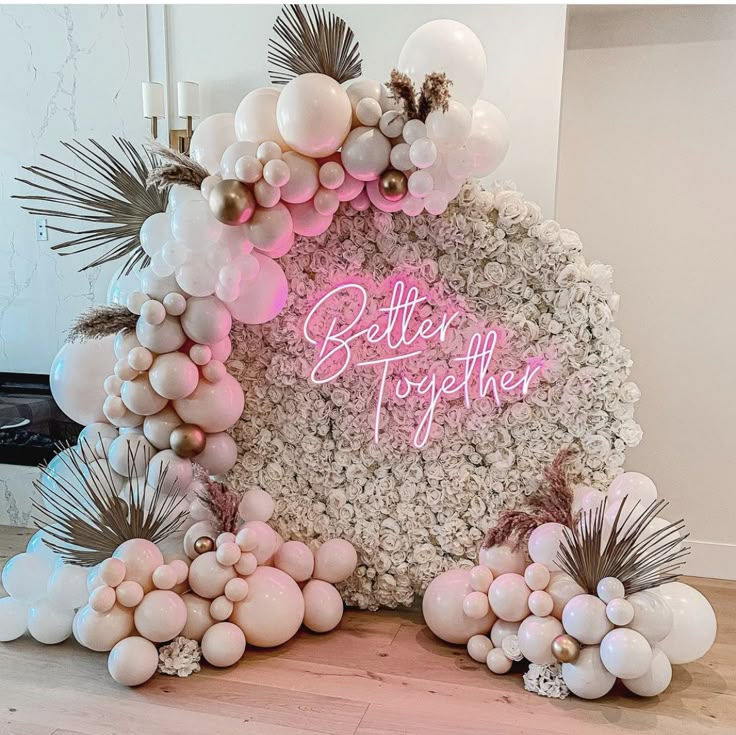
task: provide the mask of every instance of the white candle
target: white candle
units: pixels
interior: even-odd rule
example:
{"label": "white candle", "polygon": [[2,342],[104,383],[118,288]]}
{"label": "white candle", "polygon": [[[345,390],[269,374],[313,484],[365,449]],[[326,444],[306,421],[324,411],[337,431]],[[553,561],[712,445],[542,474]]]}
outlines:
{"label": "white candle", "polygon": [[199,86],[196,82],[184,81],[177,82],[178,110],[178,115],[182,118],[199,116]]}
{"label": "white candle", "polygon": [[144,117],[149,118],[158,117],[162,118],[165,117],[164,97],[164,89],[162,84],[153,82],[142,82],[142,88],[143,110]]}

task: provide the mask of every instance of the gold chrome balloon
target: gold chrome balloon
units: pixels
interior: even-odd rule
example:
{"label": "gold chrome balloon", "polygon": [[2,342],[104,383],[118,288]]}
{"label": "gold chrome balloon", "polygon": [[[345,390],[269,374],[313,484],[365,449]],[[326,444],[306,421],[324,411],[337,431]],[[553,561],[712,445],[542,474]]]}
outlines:
{"label": "gold chrome balloon", "polygon": [[205,432],[198,426],[194,424],[182,424],[174,429],[170,436],[170,444],[172,449],[177,456],[185,458],[189,458],[201,453],[205,449],[206,439]]}
{"label": "gold chrome balloon", "polygon": [[566,634],[562,634],[554,638],[551,644],[551,650],[557,661],[564,663],[571,663],[577,660],[581,649],[580,645],[576,639],[571,636]]}
{"label": "gold chrome balloon", "polygon": [[240,225],[248,221],[255,211],[255,200],[253,195],[244,183],[235,179],[225,179],[214,186],[209,197],[210,208],[215,217],[224,224],[233,226]]}
{"label": "gold chrome balloon", "polygon": [[213,551],[215,547],[215,543],[213,539],[207,536],[203,536],[194,541],[194,551],[199,555]]}
{"label": "gold chrome balloon", "polygon": [[405,196],[408,190],[408,183],[407,178],[404,173],[394,170],[389,170],[381,174],[379,184],[380,191],[384,198],[389,201],[399,201]]}

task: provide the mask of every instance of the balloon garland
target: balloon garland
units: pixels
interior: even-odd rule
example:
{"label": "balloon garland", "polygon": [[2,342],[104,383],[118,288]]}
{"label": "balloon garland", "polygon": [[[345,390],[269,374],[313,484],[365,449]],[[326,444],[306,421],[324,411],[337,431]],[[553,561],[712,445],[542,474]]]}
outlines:
{"label": "balloon garland", "polygon": [[618,678],[633,693],[647,698],[663,693],[672,681],[672,665],[689,663],[707,654],[715,639],[717,626],[714,611],[705,597],[695,589],[676,580],[676,572],[688,550],[684,545],[683,522],[670,523],[657,516],[666,503],[657,500],[655,484],[643,474],[629,471],[618,476],[604,493],[584,485],[568,488],[558,465],[556,483],[536,505],[564,507],[569,526],[524,513],[509,514],[491,531],[474,568],[443,572],[429,586],[422,601],[425,620],[433,633],[446,642],[466,645],[469,656],[497,674],[507,674],[517,662],[528,661],[524,687],[543,696],[564,697],[571,693],[586,700],[606,696]]}
{"label": "balloon garland", "polygon": [[[215,479],[235,466],[238,447],[227,432],[243,413],[244,393],[226,368],[233,322],[256,326],[272,320],[286,305],[289,284],[277,259],[289,253],[297,236],[316,237],[327,231],[340,205],[410,216],[443,214],[469,177],[487,175],[501,162],[508,145],[506,120],[496,107],[478,98],[485,79],[486,56],[476,35],[455,21],[432,21],[410,35],[387,84],[358,78],[361,64],[351,30],[331,14],[295,6],[277,21],[270,57],[274,82],[285,87],[256,89],[245,96],[236,111],[203,119],[192,139],[189,157],[156,146],[146,162],[127,141],[118,141],[127,164],[95,144],[68,148],[119,196],[112,202],[93,187],[69,189],[63,176],[46,169],[28,169],[61,187],[55,203],[77,208],[78,218],[95,223],[122,216],[124,227],[96,226],[58,247],[118,243],[93,263],[126,257],[125,272],[143,264],[136,290],[116,293],[114,303],[82,317],[51,367],[53,397],[70,417],[86,425],[77,444],[55,456],[39,482],[38,530],[24,552],[6,563],[1,580],[9,596],[0,601],[0,641],[14,640],[27,632],[49,646],[73,635],[83,647],[108,652],[108,672],[127,687],[142,684],[156,672],[184,670],[171,660],[177,650],[220,667],[239,662],[248,644],[267,647],[283,644],[303,625],[319,633],[339,625],[344,604],[334,585],[349,579],[359,562],[355,548],[347,540],[332,538],[315,548],[298,540],[285,541],[270,525],[274,500],[258,487],[239,495]],[[607,500],[590,488],[579,499],[581,514],[574,529],[552,521],[538,525],[528,536],[529,566],[524,552],[499,542],[483,548],[479,567],[446,571],[428,587],[423,606],[429,628],[446,641],[467,644],[470,655],[501,674],[523,657],[544,671],[529,673],[528,688],[565,689],[588,699],[605,694],[618,676],[633,691],[648,697],[667,688],[671,663],[689,662],[707,651],[716,632],[712,610],[700,593],[671,580],[679,559],[678,540],[664,541],[678,526],[655,527],[658,505],[621,515],[626,502],[652,494],[646,480],[625,473],[610,486]],[[606,533],[601,566],[585,567]],[[62,211],[28,207],[30,212],[66,216]],[[614,568],[619,576],[596,572]],[[49,201],[36,194],[24,200]]]}

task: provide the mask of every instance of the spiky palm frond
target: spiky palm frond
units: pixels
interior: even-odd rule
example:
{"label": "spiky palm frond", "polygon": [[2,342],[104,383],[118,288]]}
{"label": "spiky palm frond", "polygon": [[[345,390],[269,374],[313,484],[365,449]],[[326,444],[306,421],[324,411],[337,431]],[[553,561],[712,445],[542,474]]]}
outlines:
{"label": "spiky palm frond", "polygon": [[128,448],[127,467],[127,493],[122,502],[116,491],[114,474],[108,462],[107,450],[103,448],[103,455],[100,459],[101,471],[90,471],[90,463],[84,458],[95,456],[88,443],[83,439],[82,452],[72,451],[60,455],[70,478],[50,474],[46,465],[39,468],[49,481],[46,485],[38,479],[33,483],[44,503],[33,500],[34,524],[55,540],[44,542],[57,554],[70,563],[83,566],[93,566],[110,557],[119,545],[130,539],[143,538],[155,543],[162,541],[180,528],[187,515],[187,511],[175,512],[184,490],[175,486],[168,492],[164,492],[168,467],[164,467],[154,488],[147,486],[146,481],[150,453],[145,451],[145,471],[139,476],[135,471],[139,448]]}
{"label": "spiky palm frond", "polygon": [[561,544],[557,557],[558,566],[591,594],[595,594],[598,582],[605,577],[615,577],[623,583],[627,595],[674,581],[691,548],[681,545],[690,534],[680,535],[685,526],[683,520],[671,523],[651,533],[647,532],[647,527],[669,503],[660,498],[641,510],[637,510],[639,503],[630,503],[628,512],[623,511],[627,505],[625,497],[618,509],[607,539],[604,521],[607,504],[607,498],[596,508],[581,512],[574,530],[564,529],[565,542]]}
{"label": "spiky palm frond", "polygon": [[269,39],[268,61],[274,68],[270,70],[272,84],[285,84],[295,77],[306,73],[320,73],[331,77],[340,83],[359,77],[362,69],[359,47],[353,32],[342,19],[329,12],[315,6],[286,5],[274,23],[273,30],[278,39]]}
{"label": "spiky palm frond", "polygon": [[[22,168],[40,180],[15,179],[41,193],[26,195],[14,195],[13,198],[38,204],[21,207],[33,215],[92,223],[87,227],[72,228],[59,225],[49,225],[48,230],[72,237],[51,247],[63,256],[99,249],[105,249],[101,255],[79,270],[83,270],[122,258],[126,258],[123,268],[126,274],[131,272],[135,266],[146,267],[151,260],[141,247],[139,237],[140,228],[149,216],[166,210],[169,194],[147,184],[149,170],[157,165],[154,157],[146,151],[144,157],[133,144],[116,136],[114,140],[123,155],[118,158],[92,138],[87,145],[75,140],[71,143],[61,142],[79,163],[75,166],[44,154],[43,158],[53,163],[57,168],[30,166]],[[57,205],[47,208],[42,203]]]}

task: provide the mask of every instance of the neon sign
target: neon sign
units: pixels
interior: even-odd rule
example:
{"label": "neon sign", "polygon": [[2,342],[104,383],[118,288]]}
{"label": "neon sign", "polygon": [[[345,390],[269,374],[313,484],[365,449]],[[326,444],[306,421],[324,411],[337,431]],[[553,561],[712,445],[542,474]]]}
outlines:
{"label": "neon sign", "polygon": [[469,409],[473,400],[489,397],[499,409],[508,394],[526,395],[546,364],[542,357],[528,358],[520,368],[495,371],[492,364],[501,354],[507,335],[503,327],[482,325],[471,313],[440,294],[430,298],[431,288],[405,274],[388,279],[381,284],[365,279],[341,282],[322,295],[310,309],[303,323],[303,336],[315,349],[315,359],[309,378],[316,385],[334,382],[351,367],[373,369],[377,376],[376,406],[373,421],[373,438],[378,443],[381,427],[382,411],[386,401],[402,401],[414,395],[422,399],[424,408],[412,437],[412,444],[417,448],[423,448],[429,440],[436,411],[440,401],[461,401]]}

